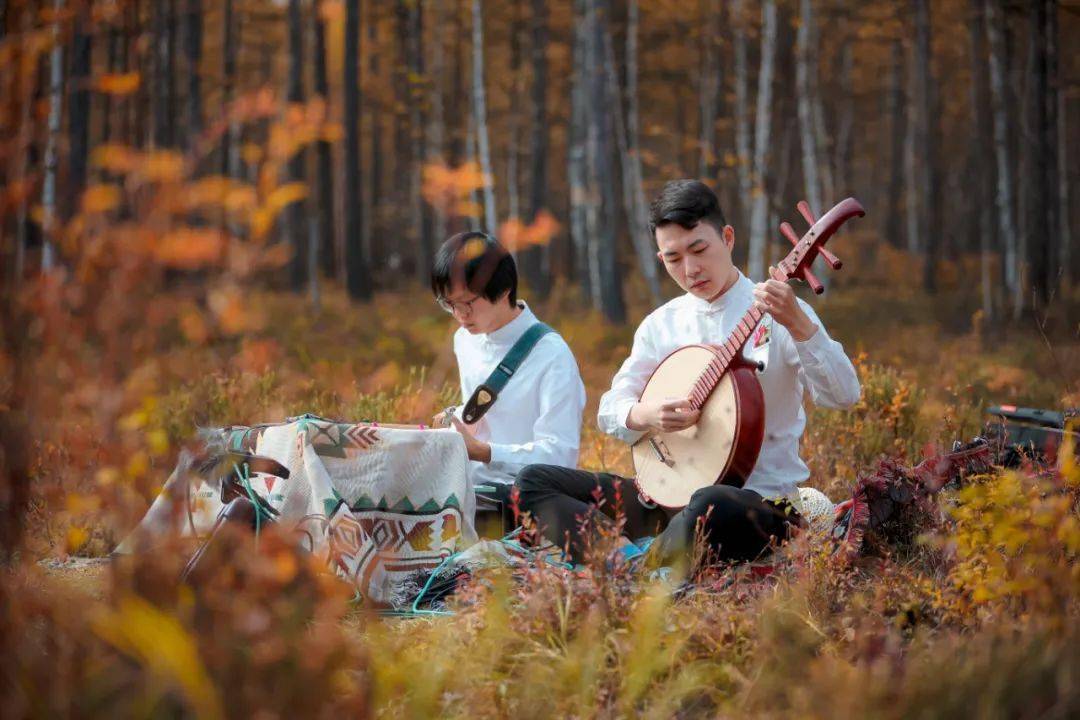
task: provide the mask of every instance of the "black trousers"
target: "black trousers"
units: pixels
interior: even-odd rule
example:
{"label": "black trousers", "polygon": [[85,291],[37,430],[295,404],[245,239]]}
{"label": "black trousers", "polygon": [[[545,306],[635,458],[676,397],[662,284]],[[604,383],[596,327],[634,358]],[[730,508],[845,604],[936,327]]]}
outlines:
{"label": "black trousers", "polygon": [[573,561],[581,562],[587,542],[585,533],[596,532],[599,526],[612,523],[619,510],[625,519],[623,534],[631,538],[653,535],[657,536],[650,550],[651,559],[663,566],[691,562],[697,536],[703,538],[711,559],[730,561],[749,561],[763,555],[774,541],[786,539],[792,526],[799,523],[798,515],[788,502],[767,500],[753,491],[726,485],[715,485],[697,490],[685,508],[674,512],[644,505],[632,480],[615,475],[546,465],[529,465],[519,473],[515,482],[521,511],[530,513],[546,538],[557,545],[565,548]]}

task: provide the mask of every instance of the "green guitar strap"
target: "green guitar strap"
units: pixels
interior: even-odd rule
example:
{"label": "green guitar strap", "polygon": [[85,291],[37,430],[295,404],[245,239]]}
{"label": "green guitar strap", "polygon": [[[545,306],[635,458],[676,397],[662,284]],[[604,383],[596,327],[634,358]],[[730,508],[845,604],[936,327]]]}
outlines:
{"label": "green guitar strap", "polygon": [[478,386],[466,404],[462,412],[462,419],[467,424],[475,424],[491,408],[500,393],[542,337],[554,331],[550,326],[538,321],[528,329],[515,343],[489,376],[484,383]]}

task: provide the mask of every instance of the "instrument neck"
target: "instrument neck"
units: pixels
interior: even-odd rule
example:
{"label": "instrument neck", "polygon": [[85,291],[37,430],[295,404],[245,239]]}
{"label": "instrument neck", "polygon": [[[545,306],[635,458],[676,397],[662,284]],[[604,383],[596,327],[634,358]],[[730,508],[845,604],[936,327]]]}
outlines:
{"label": "instrument neck", "polygon": [[739,357],[744,346],[765,314],[755,307],[751,307],[741,318],[732,332],[724,343],[715,347],[716,355],[696,380],[690,392],[691,405],[695,409],[699,409],[703,406],[720,382],[724,374]]}

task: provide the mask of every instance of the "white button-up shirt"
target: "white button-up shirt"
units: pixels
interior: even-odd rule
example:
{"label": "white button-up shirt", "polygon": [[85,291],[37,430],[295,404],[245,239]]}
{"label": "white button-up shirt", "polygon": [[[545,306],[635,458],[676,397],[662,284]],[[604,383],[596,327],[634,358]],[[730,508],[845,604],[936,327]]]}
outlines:
{"label": "white button-up shirt", "polygon": [[[806,342],[796,342],[785,327],[766,315],[743,349],[746,357],[766,363],[766,370],[757,374],[763,390],[766,416],[763,441],[758,460],[744,487],[767,497],[786,497],[797,501],[797,485],[809,478],[809,469],[799,455],[799,443],[806,421],[802,401],[806,388],[816,404],[831,408],[849,407],[859,400],[861,387],[855,370],[840,344],[829,337],[813,309],[800,299],[800,307],[819,328]],[[632,444],[645,434],[626,427],[626,419],[655,368],[673,351],[688,344],[724,343],[752,303],[754,283],[741,274],[735,284],[712,303],[688,294],[673,299],[646,316],[636,331],[631,352],[612,381],[611,389],[600,399],[598,418],[601,430]]]}
{"label": "white button-up shirt", "polygon": [[[542,337],[500,393],[495,403],[481,419],[471,427],[476,437],[490,445],[492,458],[488,464],[472,461],[470,472],[474,485],[494,482],[511,483],[518,471],[528,464],[541,463],[575,467],[578,459],[582,416],[586,395],[577,364],[570,348],[557,333],[549,333]],[[473,335],[462,327],[454,334],[454,349],[459,370],[463,406],[527,329],[537,322],[537,318],[524,302],[518,301],[523,310],[515,319],[492,333]]]}

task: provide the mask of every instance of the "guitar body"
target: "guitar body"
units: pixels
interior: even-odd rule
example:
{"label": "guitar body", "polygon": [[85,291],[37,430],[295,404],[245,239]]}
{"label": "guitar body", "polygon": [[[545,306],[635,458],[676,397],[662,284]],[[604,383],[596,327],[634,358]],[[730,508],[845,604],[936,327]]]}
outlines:
{"label": "guitar body", "polygon": [[[764,433],[764,396],[752,365],[748,363],[736,363],[727,369],[701,408],[700,420],[693,426],[678,432],[647,434],[631,447],[639,492],[654,502],[669,509],[686,506],[695,490],[719,483],[742,487],[757,461]],[[652,402],[688,396],[696,380],[717,357],[717,349],[704,345],[691,345],[674,350],[654,371],[641,395],[641,402]]]}

